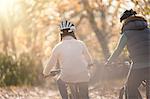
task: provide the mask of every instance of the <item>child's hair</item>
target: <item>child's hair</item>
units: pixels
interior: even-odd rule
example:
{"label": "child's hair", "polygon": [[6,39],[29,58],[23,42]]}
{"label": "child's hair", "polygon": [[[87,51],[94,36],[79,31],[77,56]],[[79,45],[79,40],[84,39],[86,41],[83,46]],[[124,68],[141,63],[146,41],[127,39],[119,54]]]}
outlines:
{"label": "child's hair", "polygon": [[121,22],[129,17],[133,15],[135,16],[137,13],[137,12],[132,10],[131,8],[130,10],[126,10],[121,16],[120,18],[120,22]]}
{"label": "child's hair", "polygon": [[72,32],[68,32],[62,33],[60,34],[61,38],[61,42],[63,38],[63,37],[67,36],[71,36],[75,39],[77,39],[73,31]]}

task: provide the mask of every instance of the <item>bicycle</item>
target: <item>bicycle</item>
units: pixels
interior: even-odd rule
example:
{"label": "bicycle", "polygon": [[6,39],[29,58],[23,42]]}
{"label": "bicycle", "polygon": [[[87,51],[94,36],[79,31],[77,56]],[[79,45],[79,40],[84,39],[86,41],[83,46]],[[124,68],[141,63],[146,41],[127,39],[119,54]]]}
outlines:
{"label": "bicycle", "polygon": [[[150,80],[146,81],[148,80],[144,80],[143,82],[142,80],[142,86],[144,86],[146,90],[146,99],[150,99]],[[129,99],[127,98],[128,96],[127,92],[128,94],[127,89],[126,83],[120,90],[119,95],[119,99]],[[130,63],[129,62],[121,63],[120,62],[116,64],[123,65],[130,66]],[[142,97],[140,93],[140,91],[138,91],[138,99],[142,99]],[[109,66],[113,66],[113,64],[109,64]]]}
{"label": "bicycle", "polygon": [[[142,84],[146,89],[146,99],[150,99],[150,80],[148,81],[144,80],[142,83]],[[122,88],[121,89],[119,95],[119,99],[127,99],[127,90],[126,85]],[[139,91],[138,92],[138,96],[139,98],[137,99],[142,99],[142,97]]]}
{"label": "bicycle", "polygon": [[[78,90],[78,83],[66,83],[67,87],[67,95],[68,99],[81,99],[79,98],[80,96],[80,92]],[[46,76],[46,78],[50,76],[54,77],[60,74],[61,70],[59,69],[55,69],[57,70],[52,70],[48,76]]]}
{"label": "bicycle", "polygon": [[[143,80],[141,84],[142,84],[143,87],[145,87],[146,91],[145,95],[146,93],[146,99],[150,99],[150,79],[148,80]],[[125,84],[120,90],[119,95],[119,99],[129,99],[127,98],[128,96],[127,92],[128,94],[127,90],[127,86]],[[138,99],[142,99],[142,97],[140,93],[140,91],[138,91]]]}

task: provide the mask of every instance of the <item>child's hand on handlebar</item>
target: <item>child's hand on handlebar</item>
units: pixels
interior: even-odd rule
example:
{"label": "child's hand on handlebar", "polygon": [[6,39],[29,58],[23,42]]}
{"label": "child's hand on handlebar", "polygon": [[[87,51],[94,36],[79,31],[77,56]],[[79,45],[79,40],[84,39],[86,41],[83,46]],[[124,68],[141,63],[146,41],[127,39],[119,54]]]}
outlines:
{"label": "child's hand on handlebar", "polygon": [[107,61],[103,64],[107,67],[109,67],[115,63],[113,62]]}
{"label": "child's hand on handlebar", "polygon": [[104,65],[107,66],[111,64],[109,61],[106,61]]}
{"label": "child's hand on handlebar", "polygon": [[61,70],[59,69],[55,70],[53,70],[50,72],[50,76],[55,76],[61,72]]}
{"label": "child's hand on handlebar", "polygon": [[53,77],[59,74],[61,70],[59,69],[55,70],[50,71],[50,74],[46,75],[45,76],[42,72],[42,76],[45,78],[49,77]]}

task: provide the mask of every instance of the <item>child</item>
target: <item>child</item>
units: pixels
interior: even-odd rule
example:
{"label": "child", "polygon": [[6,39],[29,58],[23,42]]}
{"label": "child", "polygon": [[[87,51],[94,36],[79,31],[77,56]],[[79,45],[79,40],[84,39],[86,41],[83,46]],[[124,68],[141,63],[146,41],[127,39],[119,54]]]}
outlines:
{"label": "child", "polygon": [[[51,68],[51,66],[56,66],[56,63],[59,62],[61,69],[60,77],[57,82],[58,82],[58,86],[62,99],[68,99],[67,93],[66,84],[69,83],[77,84],[79,93],[80,93],[80,97],[84,97],[81,99],[89,99],[88,92],[88,85],[89,79],[88,70],[88,66],[94,65],[93,64],[93,63],[86,46],[82,41],[78,40],[77,39],[74,32],[75,30],[75,25],[68,21],[62,21],[60,25],[60,29],[61,33],[60,34],[61,38],[61,42],[59,43],[53,48],[52,53],[50,59],[48,63],[45,67],[43,73],[45,76],[49,75]],[[73,93],[71,94],[75,94],[74,96],[76,96],[76,94],[77,93]]]}

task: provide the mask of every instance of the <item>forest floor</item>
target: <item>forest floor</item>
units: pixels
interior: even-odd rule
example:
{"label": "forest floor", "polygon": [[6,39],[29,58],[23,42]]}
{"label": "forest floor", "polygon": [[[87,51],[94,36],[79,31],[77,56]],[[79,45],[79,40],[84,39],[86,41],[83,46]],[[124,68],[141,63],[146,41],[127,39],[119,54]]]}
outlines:
{"label": "forest floor", "polygon": [[[0,99],[61,99],[59,95],[59,92],[56,90],[52,90],[44,88],[36,87],[29,87],[31,88],[27,87],[7,87],[5,88],[0,88]],[[109,91],[106,89],[97,89],[90,91],[90,95],[91,99],[116,99],[117,95],[117,89],[109,89]]]}
{"label": "forest floor", "polygon": [[[7,87],[3,88],[0,88],[0,99],[61,99],[59,95],[59,94],[58,90],[53,90],[45,88],[37,87]],[[108,88],[110,89],[104,88],[97,88],[93,90],[90,90],[90,99],[118,99],[119,88]]]}

